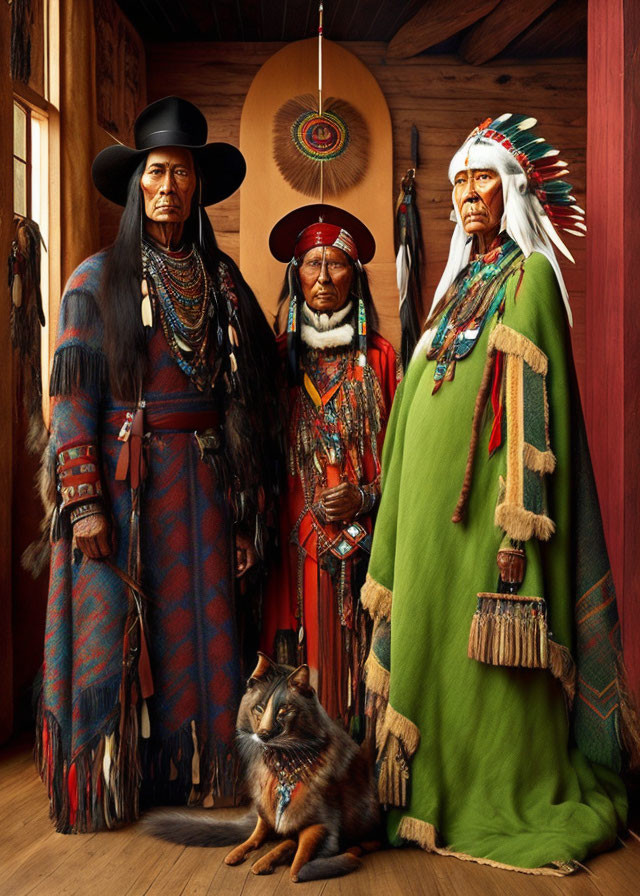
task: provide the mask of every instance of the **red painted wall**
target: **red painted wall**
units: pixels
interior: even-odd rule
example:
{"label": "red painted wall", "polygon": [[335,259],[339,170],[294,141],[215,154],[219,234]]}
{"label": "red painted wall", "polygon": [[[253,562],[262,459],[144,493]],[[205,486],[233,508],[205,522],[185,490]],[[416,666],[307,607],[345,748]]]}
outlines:
{"label": "red painted wall", "polygon": [[585,397],[587,425],[621,617],[623,642],[630,683],[640,704],[640,464],[638,460],[640,445],[640,277],[637,266],[640,255],[640,216],[638,212],[640,177],[637,155],[640,139],[640,6],[636,0],[589,0],[587,187],[588,224],[586,318],[586,372]]}

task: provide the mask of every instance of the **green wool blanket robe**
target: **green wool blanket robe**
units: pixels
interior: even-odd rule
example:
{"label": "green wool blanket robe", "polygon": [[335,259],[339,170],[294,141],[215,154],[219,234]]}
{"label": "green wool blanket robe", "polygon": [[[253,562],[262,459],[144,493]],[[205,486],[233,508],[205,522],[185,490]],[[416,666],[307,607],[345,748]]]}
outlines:
{"label": "green wool blanket robe", "polygon": [[[507,281],[504,306],[487,322],[472,352],[456,364],[455,377],[433,395],[435,361],[414,357],[394,402],[383,453],[383,490],[363,601],[374,621],[374,637],[366,668],[369,705],[375,710],[381,801],[390,807],[387,830],[392,843],[416,842],[426,849],[535,873],[564,874],[590,854],[611,847],[626,820],[627,798],[619,774],[623,764],[623,740],[633,741],[634,718],[625,694],[617,611],[573,367],[568,327],[556,278],[546,257],[536,253],[521,261]],[[501,621],[491,609],[497,585],[496,555],[505,536],[525,542],[526,575],[518,594],[531,597],[530,605],[513,603]],[[451,521],[466,473],[474,415],[480,428],[467,501],[460,523]],[[479,414],[481,384],[492,377],[498,360],[503,411],[493,412],[491,399]],[[490,457],[488,447],[495,415],[502,420],[503,442]],[[533,623],[534,639],[514,639],[513,630]],[[514,623],[522,605],[527,620]]]}

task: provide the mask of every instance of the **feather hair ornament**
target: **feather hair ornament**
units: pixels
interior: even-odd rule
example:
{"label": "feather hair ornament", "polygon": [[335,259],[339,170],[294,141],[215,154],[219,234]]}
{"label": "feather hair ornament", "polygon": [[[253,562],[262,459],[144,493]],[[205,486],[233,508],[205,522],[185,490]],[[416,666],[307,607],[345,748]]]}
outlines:
{"label": "feather hair ornament", "polygon": [[397,246],[396,267],[397,283],[399,294],[399,312],[401,327],[401,357],[403,369],[406,369],[420,335],[420,323],[422,312],[420,273],[422,261],[422,245],[420,223],[417,206],[415,177],[418,163],[418,136],[417,127],[412,125],[412,155],[413,167],[408,169],[401,182],[401,186],[396,206],[396,242]]}
{"label": "feather hair ornament", "polygon": [[45,321],[40,284],[41,248],[44,244],[38,224],[25,216],[15,215],[14,220],[14,237],[8,262],[8,281],[11,304],[10,323],[12,344],[20,359],[22,397],[29,421],[26,446],[31,453],[38,453],[42,450],[45,430],[42,414],[42,385],[40,361],[40,333]]}

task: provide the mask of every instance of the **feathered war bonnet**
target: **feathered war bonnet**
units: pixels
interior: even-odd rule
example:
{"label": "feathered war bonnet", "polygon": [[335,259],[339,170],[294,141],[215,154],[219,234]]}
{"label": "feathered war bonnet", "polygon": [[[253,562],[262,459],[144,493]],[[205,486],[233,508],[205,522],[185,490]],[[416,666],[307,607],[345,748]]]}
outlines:
{"label": "feathered war bonnet", "polygon": [[270,251],[277,260],[287,264],[287,276],[289,299],[287,322],[287,351],[289,376],[296,383],[300,375],[298,359],[300,350],[301,316],[302,305],[304,301],[298,273],[299,263],[308,250],[318,246],[331,246],[341,249],[352,262],[354,269],[354,278],[352,289],[357,298],[357,329],[359,364],[363,367],[366,363],[367,310],[363,286],[364,276],[363,266],[373,258],[375,251],[375,239],[367,227],[355,216],[336,206],[320,203],[300,207],[287,214],[274,225],[269,238]]}
{"label": "feathered war bonnet", "polygon": [[[496,171],[501,177],[504,209],[500,228],[518,244],[526,258],[534,251],[545,255],[554,269],[563,298],[570,325],[572,317],[565,283],[553,248],[554,244],[571,262],[575,260],[558,235],[557,229],[579,236],[585,236],[584,212],[576,203],[571,184],[561,179],[569,173],[566,164],[558,158],[560,152],[532,131],[537,122],[535,118],[508,113],[492,120],[487,119],[474,129],[454,156],[449,167],[449,178],[452,184],[457,173],[465,169],[486,169]],[[465,233],[459,211],[454,199],[452,217],[456,223],[447,264],[434,296],[431,312],[469,260],[473,237]]]}

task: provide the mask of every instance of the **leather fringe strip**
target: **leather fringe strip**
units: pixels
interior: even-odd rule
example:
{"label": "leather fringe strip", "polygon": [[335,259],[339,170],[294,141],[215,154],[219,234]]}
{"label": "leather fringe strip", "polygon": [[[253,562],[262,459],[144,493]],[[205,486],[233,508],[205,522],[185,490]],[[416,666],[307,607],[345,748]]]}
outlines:
{"label": "leather fringe strip", "polygon": [[452,522],[460,523],[463,519],[471,488],[474,460],[480,433],[483,416],[490,393],[496,358],[495,353],[491,353],[486,361],[479,390],[475,402],[470,441],[464,479],[459,498],[452,517]]}
{"label": "leather fringe strip", "polygon": [[550,474],[555,470],[556,464],[556,460],[555,456],[551,450],[541,451],[525,441],[523,448],[523,459],[525,466],[530,470],[542,474]]}
{"label": "leather fringe strip", "polygon": [[387,702],[389,697],[389,685],[390,673],[379,662],[371,650],[365,664],[365,677],[367,690],[374,693]]}
{"label": "leather fringe strip", "polygon": [[519,541],[527,541],[534,537],[542,541],[548,541],[555,532],[555,523],[547,516],[530,511],[517,504],[509,504],[505,503],[497,506],[495,513],[495,525],[502,529],[513,539]]}
{"label": "leather fringe strip", "polygon": [[546,376],[548,369],[548,358],[532,341],[518,332],[499,322],[489,336],[488,353],[502,352],[520,357],[529,365],[534,372]]}
{"label": "leather fringe strip", "polygon": [[107,381],[107,367],[104,355],[83,345],[65,345],[57,350],[54,358],[50,382],[50,393],[52,397],[69,395],[76,388],[86,391],[104,389]]}
{"label": "leather fringe strip", "polygon": [[554,677],[559,681],[562,686],[569,709],[572,707],[575,696],[577,672],[575,663],[568,648],[550,639],[549,642],[549,670]]}
{"label": "leather fringe strip", "polygon": [[[137,756],[138,734],[137,717],[129,729],[132,743],[129,753],[137,752],[133,763],[128,755],[125,768],[115,717],[107,729],[71,758],[65,754],[60,727],[52,715],[43,711],[39,704],[34,761],[48,793],[51,816],[59,833],[83,833],[115,828],[135,821],[139,816],[140,792],[155,802],[181,802],[193,805],[213,806],[219,798],[237,800],[236,786],[239,771],[237,758],[224,748],[206,742],[198,743],[193,720],[161,744],[155,745],[152,753],[144,740],[141,747],[147,752],[143,763]],[[107,699],[107,695],[99,695],[93,699],[100,701]],[[144,780],[142,776],[142,764],[146,770]]]}
{"label": "leather fringe strip", "polygon": [[524,868],[494,861],[487,858],[473,856],[437,846],[438,835],[434,825],[411,816],[404,816],[400,822],[398,829],[398,836],[417,844],[426,851],[500,869],[505,870],[540,876],[552,876],[561,877],[573,873],[582,867],[578,862],[555,862],[539,868]]}
{"label": "leather fringe strip", "polygon": [[362,605],[373,619],[381,617],[390,620],[391,616],[392,596],[392,592],[377,582],[368,573],[361,591],[360,601]]}
{"label": "leather fringe strip", "polygon": [[21,561],[23,568],[32,574],[34,579],[41,575],[48,566],[50,558],[50,540],[52,536],[52,525],[56,511],[57,499],[56,460],[55,447],[50,439],[43,449],[39,470],[37,476],[37,486],[44,513],[39,525],[40,536],[29,544],[22,554]]}
{"label": "leather fringe strip", "polygon": [[384,721],[378,736],[380,746],[379,757],[378,788],[379,800],[383,805],[401,807],[407,805],[407,790],[410,772],[410,761],[419,746],[420,732],[417,726],[388,703],[385,710]]}

